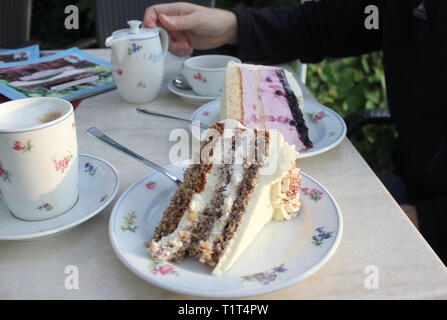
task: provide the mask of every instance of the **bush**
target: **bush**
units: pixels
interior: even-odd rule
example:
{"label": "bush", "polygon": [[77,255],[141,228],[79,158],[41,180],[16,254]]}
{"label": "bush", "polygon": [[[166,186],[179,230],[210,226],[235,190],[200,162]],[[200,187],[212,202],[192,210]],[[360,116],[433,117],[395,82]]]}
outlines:
{"label": "bush", "polygon": [[[387,108],[385,80],[383,66],[383,56],[381,51],[356,57],[340,59],[327,59],[318,64],[309,64],[307,70],[307,86],[321,104],[330,107],[343,117],[359,109]],[[392,169],[390,154],[393,139],[396,135],[394,127],[383,125],[369,125],[363,127],[351,137],[351,141],[375,172],[379,176]]]}

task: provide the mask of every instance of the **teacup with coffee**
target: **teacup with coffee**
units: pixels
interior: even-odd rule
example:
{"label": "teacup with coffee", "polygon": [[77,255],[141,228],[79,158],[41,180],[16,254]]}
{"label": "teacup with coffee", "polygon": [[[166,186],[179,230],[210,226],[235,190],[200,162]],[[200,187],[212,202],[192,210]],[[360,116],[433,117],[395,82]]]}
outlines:
{"label": "teacup with coffee", "polygon": [[56,98],[41,97],[39,98],[28,98],[2,103],[0,109],[0,189],[8,207],[13,215],[19,219],[33,221],[49,219],[64,213],[71,209],[76,203],[78,196],[78,155],[75,123],[73,107],[70,102]]}

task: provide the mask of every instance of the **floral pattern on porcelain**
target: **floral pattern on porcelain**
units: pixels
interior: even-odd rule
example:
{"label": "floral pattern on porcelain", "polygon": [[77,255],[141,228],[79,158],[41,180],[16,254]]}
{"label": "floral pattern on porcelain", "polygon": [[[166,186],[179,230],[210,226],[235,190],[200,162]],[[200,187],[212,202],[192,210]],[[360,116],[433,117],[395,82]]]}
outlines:
{"label": "floral pattern on porcelain", "polygon": [[275,267],[267,271],[256,273],[251,275],[245,276],[242,277],[242,281],[257,282],[264,285],[267,285],[274,281],[278,278],[278,274],[286,272],[287,270],[284,266],[284,264],[279,265],[281,266]]}
{"label": "floral pattern on porcelain", "polygon": [[84,172],[93,177],[94,177],[95,173],[96,173],[97,169],[92,163],[87,162],[86,164],[85,162],[84,168]]}
{"label": "floral pattern on porcelain", "polygon": [[43,203],[37,208],[39,211],[43,211],[47,212],[52,210],[53,208],[53,206],[48,203]]}
{"label": "floral pattern on porcelain", "polygon": [[107,199],[108,195],[104,195],[99,201],[101,203],[102,203]]}
{"label": "floral pattern on porcelain", "polygon": [[155,189],[156,183],[155,181],[150,181],[145,185],[147,189],[151,190]]}
{"label": "floral pattern on porcelain", "polygon": [[145,88],[146,86],[146,84],[142,81],[138,81],[136,85],[137,88]]}
{"label": "floral pattern on porcelain", "polygon": [[122,231],[126,231],[127,230],[135,233],[138,227],[135,220],[137,217],[137,216],[134,211],[133,211],[124,216],[123,219],[124,220],[122,224],[121,225],[121,229]]}
{"label": "floral pattern on porcelain", "polygon": [[323,118],[328,117],[330,116],[325,113],[325,110],[323,110],[319,112],[309,113],[307,114],[309,119],[312,123],[316,123],[323,119]]}
{"label": "floral pattern on porcelain", "polygon": [[132,43],[130,47],[128,49],[128,54],[129,56],[132,55],[132,54],[137,52],[142,49],[142,46],[140,45],[135,44],[137,43]]}
{"label": "floral pattern on porcelain", "polygon": [[144,58],[147,59],[153,63],[156,63],[162,60],[164,56],[163,52],[158,52],[160,53],[149,53],[151,54],[146,53],[144,54]]}
{"label": "floral pattern on porcelain", "polygon": [[196,72],[193,76],[194,79],[204,83],[207,83],[207,78],[202,76],[202,75],[199,71],[197,74]]}
{"label": "floral pattern on porcelain", "polygon": [[70,163],[74,157],[70,151],[68,151],[68,153],[63,159],[59,160],[53,160],[53,163],[55,166],[56,171],[63,173],[64,173],[66,169],[70,166]]}
{"label": "floral pattern on porcelain", "polygon": [[164,276],[165,275],[173,275],[178,276],[179,274],[172,265],[164,262],[158,261],[151,261],[149,265],[150,271],[153,275],[157,275],[159,274]]}
{"label": "floral pattern on porcelain", "polygon": [[12,173],[8,170],[4,168],[1,161],[0,162],[0,177],[4,182],[8,182],[11,183],[11,179]]}
{"label": "floral pattern on porcelain", "polygon": [[334,232],[333,231],[329,232],[326,231],[324,226],[323,226],[316,229],[314,230],[318,233],[312,237],[312,243],[316,246],[321,246],[324,242],[327,239],[331,238]]}
{"label": "floral pattern on porcelain", "polygon": [[316,202],[322,199],[323,194],[324,194],[323,192],[316,189],[315,188],[311,189],[307,187],[304,187],[300,189],[302,193],[310,199]]}
{"label": "floral pattern on porcelain", "polygon": [[13,150],[18,151],[22,151],[23,153],[28,152],[30,152],[33,147],[35,147],[31,144],[31,140],[29,138],[25,144],[19,141],[15,141],[14,145],[13,146]]}

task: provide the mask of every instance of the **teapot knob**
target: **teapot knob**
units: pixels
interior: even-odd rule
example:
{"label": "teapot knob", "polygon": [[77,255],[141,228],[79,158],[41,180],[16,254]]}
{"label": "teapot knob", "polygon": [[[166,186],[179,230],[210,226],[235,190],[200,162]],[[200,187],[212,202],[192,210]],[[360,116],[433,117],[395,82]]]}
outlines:
{"label": "teapot knob", "polygon": [[127,21],[127,22],[130,27],[130,31],[133,33],[137,33],[142,22],[138,20],[129,20],[131,21]]}

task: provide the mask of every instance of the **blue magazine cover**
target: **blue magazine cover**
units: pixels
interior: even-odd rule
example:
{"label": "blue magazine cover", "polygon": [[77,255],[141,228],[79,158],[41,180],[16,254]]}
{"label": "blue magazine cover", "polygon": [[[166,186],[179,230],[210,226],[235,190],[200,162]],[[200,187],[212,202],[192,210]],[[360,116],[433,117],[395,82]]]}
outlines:
{"label": "blue magazine cover", "polygon": [[12,99],[18,99],[28,97],[57,97],[71,101],[108,90],[113,89],[115,85],[112,73],[111,64],[91,56],[83,52],[76,47],[50,55],[29,61],[0,64],[0,94]]}
{"label": "blue magazine cover", "polygon": [[19,62],[22,61],[26,61],[39,58],[39,46],[37,45],[32,45],[34,46],[23,47],[25,48],[13,49],[0,49],[0,64],[9,63]]}

